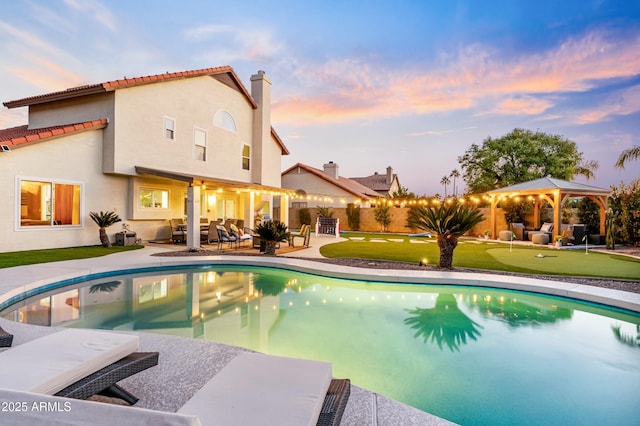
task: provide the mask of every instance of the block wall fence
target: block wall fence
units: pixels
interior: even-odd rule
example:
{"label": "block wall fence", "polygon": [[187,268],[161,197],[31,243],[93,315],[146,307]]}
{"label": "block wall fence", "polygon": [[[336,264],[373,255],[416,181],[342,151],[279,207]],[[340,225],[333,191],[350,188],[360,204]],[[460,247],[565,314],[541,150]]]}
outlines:
{"label": "block wall fence", "polygon": [[[393,208],[390,210],[391,222],[386,231],[392,233],[417,233],[422,231],[416,229],[412,229],[406,226],[407,216],[410,208]],[[360,208],[360,226],[359,231],[364,232],[382,232],[380,224],[374,219],[374,208]],[[490,208],[482,208],[480,209],[484,216],[484,220],[473,228],[467,235],[474,236],[482,235],[485,229],[489,229],[490,213]],[[340,222],[340,229],[344,231],[352,231],[348,224],[346,208],[332,208],[330,210],[335,218],[339,218]],[[299,218],[299,212],[302,208],[290,208],[289,213],[289,223],[288,225],[290,229],[299,229],[301,225]],[[496,219],[498,231],[508,229],[503,210],[497,209]],[[311,226],[315,225],[318,214],[318,209],[310,206],[309,210],[311,217]]]}

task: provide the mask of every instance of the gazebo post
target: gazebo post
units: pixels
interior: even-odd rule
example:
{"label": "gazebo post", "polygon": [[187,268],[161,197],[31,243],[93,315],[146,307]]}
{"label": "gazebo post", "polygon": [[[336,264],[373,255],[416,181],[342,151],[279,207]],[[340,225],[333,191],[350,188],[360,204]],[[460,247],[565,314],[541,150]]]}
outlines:
{"label": "gazebo post", "polygon": [[539,228],[540,224],[540,203],[541,199],[539,196],[534,202],[533,223],[533,229]]}
{"label": "gazebo post", "polygon": [[499,197],[491,195],[491,203],[490,222],[490,226],[489,226],[492,237],[497,239],[497,235],[496,232],[497,228],[496,221],[497,223],[496,216],[496,211],[497,205],[499,201]]}
{"label": "gazebo post", "polygon": [[553,191],[553,223],[554,221],[553,229],[553,233],[550,239],[550,242],[554,241],[554,235],[560,235],[561,233],[562,213],[561,209],[562,201],[560,190],[557,189]]}

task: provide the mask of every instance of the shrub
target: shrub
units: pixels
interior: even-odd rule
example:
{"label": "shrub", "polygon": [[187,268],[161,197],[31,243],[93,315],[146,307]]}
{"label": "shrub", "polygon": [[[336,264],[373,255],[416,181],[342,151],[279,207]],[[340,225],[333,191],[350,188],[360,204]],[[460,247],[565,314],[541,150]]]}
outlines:
{"label": "shrub", "polygon": [[353,203],[348,203],[346,210],[348,225],[352,230],[359,230],[360,226],[360,206],[357,206]]}
{"label": "shrub", "polygon": [[299,221],[301,225],[305,224],[310,225],[311,223],[311,214],[309,209],[307,208],[302,208],[298,211]]}
{"label": "shrub", "polygon": [[597,203],[589,198],[585,197],[579,201],[577,206],[578,210],[578,217],[581,223],[586,224],[588,232],[590,234],[598,233],[600,228],[600,208]]}
{"label": "shrub", "polygon": [[640,178],[626,186],[622,183],[617,187],[612,187],[612,193],[609,204],[613,212],[617,215],[618,235],[621,241],[636,246],[640,246]]}
{"label": "shrub", "polygon": [[318,212],[318,216],[321,217],[325,218],[329,218],[333,217],[333,213],[334,212],[330,211],[329,207],[323,207],[317,206]]}

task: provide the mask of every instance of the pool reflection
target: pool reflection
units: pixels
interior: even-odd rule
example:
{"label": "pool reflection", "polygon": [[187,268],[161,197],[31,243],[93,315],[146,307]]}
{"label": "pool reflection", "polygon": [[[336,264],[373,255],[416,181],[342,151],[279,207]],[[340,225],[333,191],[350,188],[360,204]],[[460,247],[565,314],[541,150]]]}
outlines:
{"label": "pool reflection", "polygon": [[414,337],[422,337],[424,343],[435,342],[440,349],[443,350],[443,343],[448,347],[450,351],[460,351],[460,345],[467,344],[467,337],[475,341],[481,334],[479,330],[484,327],[472,320],[459,309],[457,305],[457,300],[453,294],[438,294],[434,308],[416,308],[412,310],[405,310],[413,316],[404,319],[404,323],[408,325],[415,330]]}

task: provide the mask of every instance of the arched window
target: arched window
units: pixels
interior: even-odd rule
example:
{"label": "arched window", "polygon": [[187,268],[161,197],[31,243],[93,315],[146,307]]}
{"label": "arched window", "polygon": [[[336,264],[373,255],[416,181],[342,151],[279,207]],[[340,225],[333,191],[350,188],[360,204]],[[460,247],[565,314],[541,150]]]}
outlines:
{"label": "arched window", "polygon": [[224,110],[219,110],[214,117],[214,125],[235,133],[237,132],[237,129],[235,121],[230,113]]}

